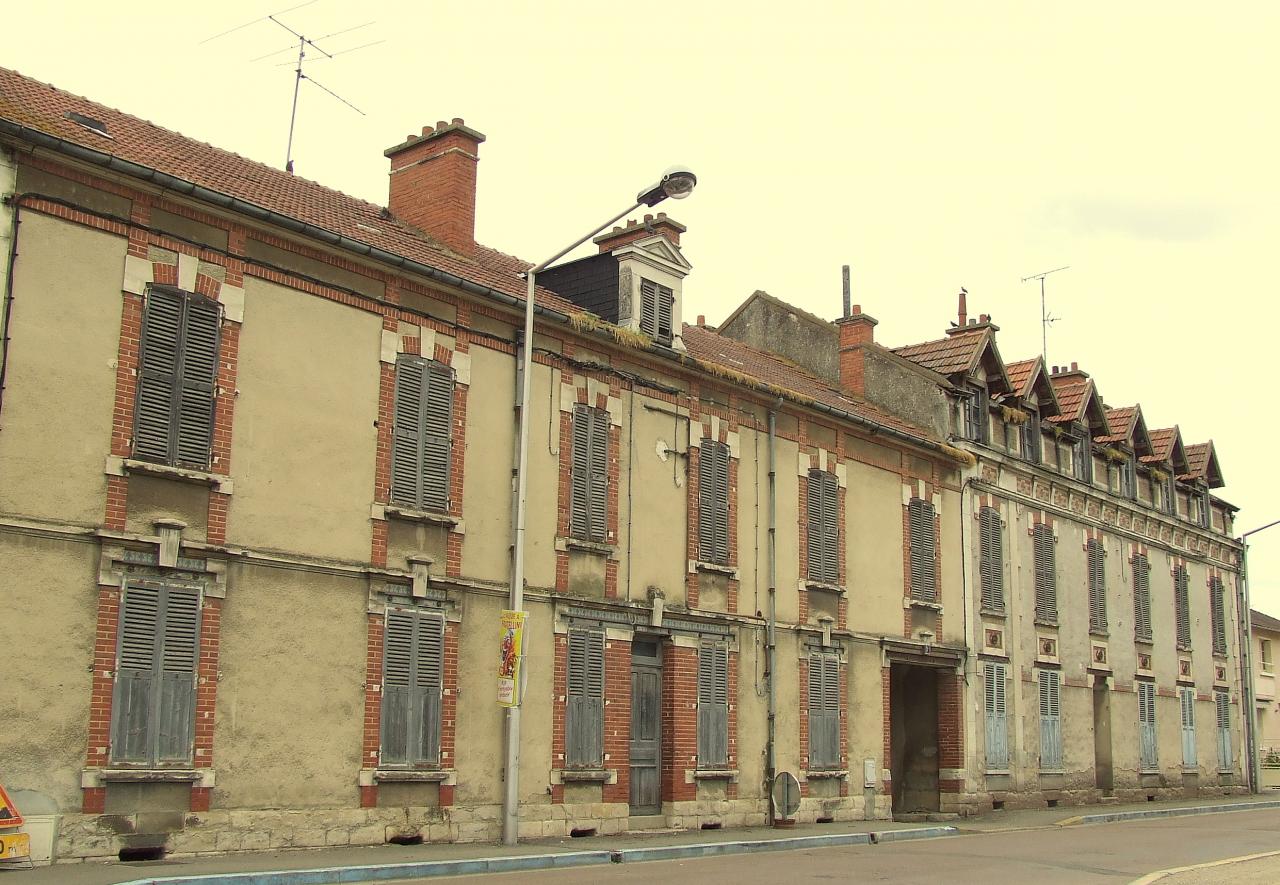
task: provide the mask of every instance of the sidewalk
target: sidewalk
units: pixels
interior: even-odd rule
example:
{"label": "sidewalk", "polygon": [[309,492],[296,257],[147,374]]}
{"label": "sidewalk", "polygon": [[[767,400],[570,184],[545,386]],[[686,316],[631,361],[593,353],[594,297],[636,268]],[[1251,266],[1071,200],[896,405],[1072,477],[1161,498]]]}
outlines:
{"label": "sidewalk", "polygon": [[195,883],[194,877],[210,876],[200,885],[312,885],[342,881],[373,881],[380,867],[405,864],[397,870],[384,870],[380,879],[554,867],[753,851],[855,844],[980,833],[1230,810],[1239,807],[1280,807],[1280,794],[1272,792],[1258,796],[1101,806],[1095,805],[992,812],[979,817],[933,823],[903,823],[875,821],[801,825],[790,829],[751,828],[711,831],[644,831],[613,836],[536,840],[509,847],[487,843],[370,846],[364,847],[245,853],[226,856],[188,857],[141,863],[63,864],[31,870],[0,869],[0,885],[116,885],[174,879]]}

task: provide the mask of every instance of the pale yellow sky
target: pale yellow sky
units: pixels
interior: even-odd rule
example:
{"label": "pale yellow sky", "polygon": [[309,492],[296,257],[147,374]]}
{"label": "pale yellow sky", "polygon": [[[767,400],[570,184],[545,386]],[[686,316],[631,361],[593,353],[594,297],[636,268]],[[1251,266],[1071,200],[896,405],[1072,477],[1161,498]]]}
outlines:
{"label": "pale yellow sky", "polygon": [[[1180,424],[1186,443],[1214,438],[1228,485],[1219,494],[1240,507],[1239,532],[1279,518],[1270,358],[1280,327],[1273,245],[1280,240],[1280,129],[1276,123],[1280,4],[1104,3],[715,3],[417,2],[317,0],[280,18],[313,37],[376,20],[375,24],[321,43],[335,51],[382,39],[378,45],[308,67],[315,79],[366,111],[362,117],[304,82],[294,151],[297,173],[369,200],[385,203],[387,162],[380,152],[428,123],[459,116],[490,137],[481,152],[477,238],[494,247],[538,261],[621,209],[668,164],[687,163],[701,178],[694,197],[667,209],[690,228],[684,244],[695,269],[686,284],[685,310],[717,322],[757,287],[827,318],[840,312],[840,265],[853,265],[854,300],[879,319],[878,340],[892,346],[939,336],[954,316],[956,291],[967,286],[971,313],[993,313],[1006,361],[1040,352],[1039,289],[1019,278],[1065,264],[1072,268],[1049,278],[1049,362],[1080,361],[1113,406],[1141,403],[1149,428]],[[205,37],[286,6],[291,0],[181,5],[170,2],[11,4],[0,39],[0,64],[263,162],[282,166],[293,81],[288,52],[254,64],[248,60],[289,45],[290,34],[265,21],[202,45]],[[1254,606],[1280,615],[1279,527],[1252,540]]]}

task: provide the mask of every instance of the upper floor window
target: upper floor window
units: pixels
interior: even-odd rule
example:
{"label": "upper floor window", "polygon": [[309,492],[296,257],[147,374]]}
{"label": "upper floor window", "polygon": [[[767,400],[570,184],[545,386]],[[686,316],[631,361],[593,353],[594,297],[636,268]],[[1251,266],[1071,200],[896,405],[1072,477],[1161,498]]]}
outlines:
{"label": "upper floor window", "polygon": [[1052,624],[1057,623],[1056,587],[1055,538],[1052,527],[1046,523],[1036,523],[1033,529],[1035,594],[1035,621]]}
{"label": "upper floor window", "polygon": [[1093,468],[1091,440],[1090,441],[1087,428],[1082,437],[1073,441],[1072,446],[1073,476],[1084,483],[1091,483],[1093,476]]}
{"label": "upper floor window", "polygon": [[1220,576],[1214,575],[1209,580],[1212,640],[1213,654],[1218,655],[1227,655],[1227,637],[1225,613],[1225,595],[1223,582]]}
{"label": "upper floor window", "polygon": [[981,608],[993,612],[1004,612],[1005,606],[1003,577],[1004,573],[1002,522],[999,511],[989,506],[983,506],[979,513]]}
{"label": "upper floor window", "polygon": [[420,509],[447,510],[450,504],[451,434],[454,376],[452,369],[445,365],[416,356],[401,354],[396,362],[393,445],[390,498],[393,503]]}
{"label": "upper floor window", "polygon": [[1208,489],[1202,489],[1198,492],[1197,503],[1197,523],[1200,527],[1207,528],[1210,526],[1211,507],[1210,502],[1210,497]]}
{"label": "upper floor window", "polygon": [[964,434],[965,438],[985,444],[988,440],[988,395],[985,387],[973,386],[967,390],[967,396],[961,401],[964,414]]}
{"label": "upper floor window", "polygon": [[1021,426],[1021,445],[1023,458],[1032,463],[1040,463],[1042,459],[1042,439],[1039,415],[1035,410],[1029,410],[1027,419]]}
{"label": "upper floor window", "polygon": [[1131,499],[1137,499],[1136,453],[1120,463],[1118,468],[1119,494],[1124,497]]}
{"label": "upper floor window", "polygon": [[641,279],[640,330],[663,343],[670,343],[672,335],[674,296],[672,289],[647,279]]}
{"label": "upper floor window", "polygon": [[1147,555],[1136,552],[1131,559],[1134,599],[1135,623],[1135,639],[1150,642],[1152,637],[1150,589],[1150,565]]}
{"label": "upper floor window", "polygon": [[1176,637],[1177,647],[1182,650],[1190,650],[1192,646],[1192,640],[1189,604],[1188,572],[1184,566],[1178,565],[1173,572],[1174,592]]}
{"label": "upper floor window", "polygon": [[1166,477],[1162,484],[1162,493],[1161,510],[1170,515],[1176,515],[1176,502],[1175,481],[1172,475]]}
{"label": "upper floor window", "polygon": [[807,491],[807,576],[809,580],[831,584],[837,583],[839,579],[838,556],[839,523],[838,518],[838,479],[833,473],[818,469],[811,469],[808,474]]}
{"label": "upper floor window", "polygon": [[1105,574],[1105,548],[1100,540],[1092,537],[1087,543],[1090,631],[1094,633],[1105,634],[1108,628],[1107,623]]}
{"label": "upper floor window", "polygon": [[929,602],[936,602],[937,592],[936,539],[936,519],[933,504],[914,497],[908,504],[908,514],[910,545],[911,595],[913,599]]}
{"label": "upper floor window", "polygon": [[1273,672],[1274,665],[1273,660],[1272,641],[1269,639],[1264,639],[1260,638],[1260,659],[1261,671],[1265,673],[1269,673]]}
{"label": "upper floor window", "polygon": [[602,543],[607,541],[608,442],[610,425],[609,416],[606,411],[579,404],[574,409],[572,424],[571,511],[570,532],[573,537]]}
{"label": "upper floor window", "polygon": [[133,447],[135,458],[207,471],[210,462],[221,317],[220,304],[203,296],[166,286],[150,286],[147,291],[143,319]]}
{"label": "upper floor window", "polygon": [[701,441],[698,458],[698,473],[699,487],[698,506],[699,557],[702,561],[723,564],[727,564],[729,560],[729,474],[730,450],[726,444],[706,438]]}

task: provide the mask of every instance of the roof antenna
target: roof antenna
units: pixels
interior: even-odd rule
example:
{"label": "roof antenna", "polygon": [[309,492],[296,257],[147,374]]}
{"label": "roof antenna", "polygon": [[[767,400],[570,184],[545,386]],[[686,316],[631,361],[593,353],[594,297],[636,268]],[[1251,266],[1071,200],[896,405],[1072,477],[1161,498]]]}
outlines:
{"label": "roof antenna", "polygon": [[1047,312],[1045,296],[1045,277],[1051,274],[1068,269],[1071,266],[1065,266],[1021,278],[1022,283],[1036,279],[1040,280],[1040,294],[1042,309],[1042,358],[1047,366],[1047,331],[1049,326],[1061,318],[1052,316]]}
{"label": "roof antenna", "polygon": [[[296,37],[297,59],[277,66],[294,66],[295,81],[291,109],[286,155],[285,171],[292,174],[294,170],[292,151],[300,86],[302,80],[308,80],[323,91],[363,116],[364,112],[332,90],[325,87],[304,71],[303,66],[308,46],[317,51],[321,55],[315,61],[329,59],[385,42],[380,40],[331,52],[320,46],[317,41],[324,40],[353,32],[374,25],[373,21],[340,30],[312,39],[281,21],[277,16],[315,4],[319,0],[308,1],[241,24],[201,41],[199,46],[260,22],[270,21]],[[249,60],[255,62],[293,51],[294,43],[289,46]]]}

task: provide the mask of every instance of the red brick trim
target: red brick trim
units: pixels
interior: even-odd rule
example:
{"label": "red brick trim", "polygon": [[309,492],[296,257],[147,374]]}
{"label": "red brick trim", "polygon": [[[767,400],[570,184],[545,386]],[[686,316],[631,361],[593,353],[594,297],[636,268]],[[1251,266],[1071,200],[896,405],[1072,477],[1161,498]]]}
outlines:
{"label": "red brick trim", "polygon": [[[697,767],[697,688],[698,648],[668,644],[664,647],[662,716],[663,722],[661,749],[661,797],[664,802],[691,801],[696,799],[696,784],[688,775]],[[731,738],[736,730],[734,726],[735,719],[731,708]],[[731,697],[736,700],[736,695],[731,681]]]}
{"label": "red brick trim", "polygon": [[605,639],[605,693],[603,755],[604,768],[616,770],[616,781],[612,784],[606,783],[602,789],[602,802],[629,803],[629,760],[631,713],[631,641]]}

